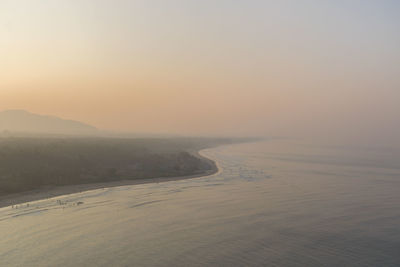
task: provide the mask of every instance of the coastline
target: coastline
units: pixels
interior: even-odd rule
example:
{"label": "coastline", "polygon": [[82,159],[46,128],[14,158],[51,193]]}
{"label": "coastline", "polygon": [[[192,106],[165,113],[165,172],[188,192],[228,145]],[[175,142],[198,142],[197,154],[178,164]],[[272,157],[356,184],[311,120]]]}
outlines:
{"label": "coastline", "polygon": [[211,165],[211,169],[203,172],[187,176],[167,177],[163,177],[129,180],[124,180],[112,182],[93,183],[87,184],[81,184],[61,186],[46,186],[34,190],[18,193],[0,196],[0,208],[16,205],[39,200],[77,193],[98,189],[115,187],[131,185],[135,185],[153,183],[158,183],[204,177],[210,176],[219,172],[218,164],[215,161],[208,158],[201,154],[201,150],[197,151],[190,151],[189,153],[206,161]]}

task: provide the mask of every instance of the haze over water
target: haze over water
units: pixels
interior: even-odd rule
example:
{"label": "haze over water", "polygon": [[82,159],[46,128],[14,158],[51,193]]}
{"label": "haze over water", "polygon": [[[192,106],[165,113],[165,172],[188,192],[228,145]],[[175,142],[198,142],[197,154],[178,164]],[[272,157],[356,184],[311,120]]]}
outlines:
{"label": "haze over water", "polygon": [[372,143],[388,146],[400,144],[399,110],[400,86],[400,2],[396,0],[362,0],[346,1],[334,0],[272,1],[244,0],[240,1],[184,0],[114,0],[56,1],[0,0],[0,109],[19,109],[81,121],[105,130],[186,135],[239,135],[308,137],[344,143],[368,145]]}
{"label": "haze over water", "polygon": [[18,209],[7,207],[0,209],[0,266],[233,266],[400,266],[400,184],[399,151],[325,146],[293,140],[271,140],[266,142],[226,146],[205,150],[203,154],[217,161],[222,171],[212,176],[164,183],[129,186],[97,190],[20,205]]}
{"label": "haze over water", "polygon": [[[200,171],[193,155],[177,152],[196,140],[186,137],[270,137],[268,142],[227,146],[207,150],[203,153],[218,162],[222,171],[214,176],[179,181],[102,189],[0,209],[0,266],[260,266],[400,266],[400,16],[400,0],[245,0],[239,1],[217,0],[78,0],[0,0],[0,138],[4,145],[0,151],[0,191],[6,199],[9,193],[22,192],[35,188],[45,194],[47,186],[169,175],[183,174],[183,170]],[[134,136],[183,137],[180,142],[171,143],[171,139],[128,140]],[[67,139],[66,133],[102,137],[91,140]],[[166,156],[159,151],[175,151]]]}

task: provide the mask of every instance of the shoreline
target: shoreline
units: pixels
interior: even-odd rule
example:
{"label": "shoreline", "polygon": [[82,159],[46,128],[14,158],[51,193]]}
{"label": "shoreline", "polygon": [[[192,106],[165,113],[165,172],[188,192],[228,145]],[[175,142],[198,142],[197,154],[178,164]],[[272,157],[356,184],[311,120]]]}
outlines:
{"label": "shoreline", "polygon": [[135,185],[153,183],[158,183],[182,180],[196,178],[211,176],[219,172],[218,164],[215,161],[201,155],[201,151],[190,151],[191,154],[209,162],[211,169],[204,172],[186,176],[168,177],[161,177],[141,179],[131,180],[124,180],[112,182],[104,182],[98,183],[82,184],[59,186],[46,186],[29,191],[0,196],[0,208],[8,207],[13,205],[17,205],[29,202],[41,200],[66,195],[104,188],[109,188],[121,186]]}

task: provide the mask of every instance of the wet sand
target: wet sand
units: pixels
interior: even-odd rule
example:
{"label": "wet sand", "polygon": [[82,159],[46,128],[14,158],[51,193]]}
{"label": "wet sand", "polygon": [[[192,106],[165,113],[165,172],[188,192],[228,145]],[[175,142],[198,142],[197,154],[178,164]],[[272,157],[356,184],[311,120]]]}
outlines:
{"label": "wet sand", "polygon": [[141,179],[129,180],[124,180],[112,182],[95,183],[60,186],[45,186],[34,190],[18,193],[0,196],[0,208],[34,201],[51,198],[64,195],[83,192],[91,190],[114,187],[129,185],[134,185],[152,183],[158,183],[181,180],[202,177],[212,175],[218,172],[217,163],[201,154],[201,151],[190,151],[190,153],[209,162],[212,169],[196,174],[187,176],[169,177],[162,177]]}

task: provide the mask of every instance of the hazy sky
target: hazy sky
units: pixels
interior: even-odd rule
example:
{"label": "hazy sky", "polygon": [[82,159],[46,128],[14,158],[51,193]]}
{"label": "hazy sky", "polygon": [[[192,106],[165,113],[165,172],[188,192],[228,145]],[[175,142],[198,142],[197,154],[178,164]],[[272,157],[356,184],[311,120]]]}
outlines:
{"label": "hazy sky", "polygon": [[129,131],[195,134],[254,134],[302,136],[336,136],[351,140],[355,138],[370,140],[400,140],[400,1],[382,0],[305,0],[301,1],[197,0],[90,1],[80,0],[58,1],[0,0],[0,109],[26,109],[36,113],[49,114],[84,121],[100,128]]}

